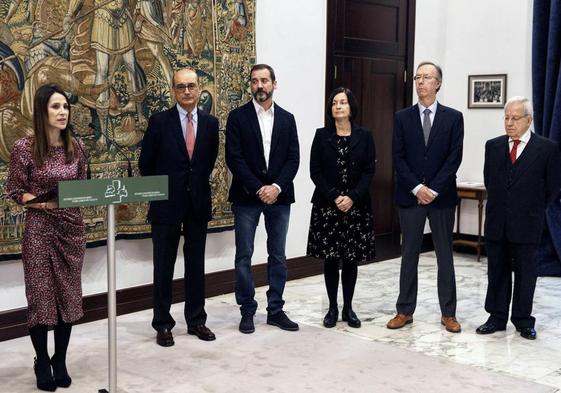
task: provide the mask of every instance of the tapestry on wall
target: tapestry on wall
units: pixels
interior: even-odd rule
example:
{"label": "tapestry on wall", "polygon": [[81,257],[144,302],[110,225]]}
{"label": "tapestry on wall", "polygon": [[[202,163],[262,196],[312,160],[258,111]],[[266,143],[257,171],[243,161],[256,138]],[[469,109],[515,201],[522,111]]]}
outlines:
{"label": "tapestry on wall", "polygon": [[[16,139],[32,134],[32,107],[34,92],[44,83],[57,83],[71,96],[72,122],[76,131],[88,148],[93,179],[126,176],[127,160],[133,163],[133,175],[138,175],[137,163],[142,139],[150,115],[174,105],[170,88],[173,71],[187,66],[196,68],[202,88],[198,107],[217,115],[222,131],[229,111],[249,99],[248,73],[255,60],[255,0],[0,0],[0,183],[6,179],[11,148]],[[221,131],[221,146],[218,160],[212,175],[213,207],[213,221],[209,223],[210,230],[232,227],[233,220],[227,197],[229,177],[224,158],[224,135]],[[0,202],[0,255],[19,254],[25,210],[4,196]],[[133,236],[149,233],[150,228],[146,221],[148,204],[138,203],[118,206],[118,234]],[[83,208],[88,243],[106,239],[105,207]]]}

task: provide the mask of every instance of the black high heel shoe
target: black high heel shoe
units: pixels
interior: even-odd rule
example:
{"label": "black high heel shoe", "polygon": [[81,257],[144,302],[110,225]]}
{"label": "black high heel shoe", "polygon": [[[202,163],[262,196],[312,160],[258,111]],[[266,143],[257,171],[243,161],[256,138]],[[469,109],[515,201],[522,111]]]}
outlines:
{"label": "black high heel shoe", "polygon": [[52,392],[56,390],[57,386],[52,374],[52,373],[49,361],[45,364],[38,364],[36,357],[34,360],[34,372],[36,376],[37,384],[37,388],[40,390]]}
{"label": "black high heel shoe", "polygon": [[335,326],[338,319],[338,310],[339,309],[335,308],[333,309],[329,309],[323,320],[323,325],[327,328],[331,328]]}
{"label": "black high heel shoe", "polygon": [[71,377],[68,374],[65,363],[59,364],[56,359],[54,354],[51,359],[51,363],[53,372],[54,380],[58,387],[66,388],[70,386],[72,381]]}
{"label": "black high heel shoe", "polygon": [[361,326],[361,322],[358,318],[356,314],[353,310],[349,308],[350,309],[343,309],[342,314],[342,320],[347,322],[350,327],[356,328],[360,328]]}

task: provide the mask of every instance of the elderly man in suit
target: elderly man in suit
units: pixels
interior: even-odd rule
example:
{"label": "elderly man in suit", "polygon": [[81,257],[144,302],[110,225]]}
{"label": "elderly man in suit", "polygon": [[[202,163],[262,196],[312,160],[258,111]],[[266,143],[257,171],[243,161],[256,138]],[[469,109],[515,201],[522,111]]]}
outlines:
{"label": "elderly man in suit", "polygon": [[211,218],[211,195],[209,179],[217,157],[219,144],[218,121],[215,117],[196,108],[201,90],[195,69],[185,68],[174,73],[172,88],[177,104],[170,109],[153,115],[150,119],[142,144],[139,166],[142,175],[167,175],[169,180],[169,200],[151,202],[148,217],[152,227],[154,278],[153,306],[154,310],[152,325],[157,332],[157,343],[162,346],[172,346],[174,342],[171,330],[176,324],[169,311],[172,299],[172,285],[174,268],[180,236],[184,236],[184,261],[185,307],[184,311],[189,333],[205,341],[215,340],[215,336],[205,325],[207,316],[204,309],[205,299],[205,275],[204,270],[205,248],[208,222]]}
{"label": "elderly man in suit", "polygon": [[[505,106],[504,122],[506,134],[487,141],[485,148],[484,179],[488,195],[485,222],[485,241],[488,258],[488,285],[485,308],[490,315],[487,322],[477,328],[477,334],[489,334],[506,329],[509,312],[509,305],[512,298],[512,309],[511,320],[523,338],[532,340],[536,338],[535,319],[531,314],[537,275],[537,250],[543,231],[546,208],[559,193],[561,185],[561,159],[558,145],[553,141],[532,133],[529,129],[532,122],[532,106],[527,98],[517,96],[508,100]],[[514,272],[514,291],[513,286],[512,272]]]}
{"label": "elderly man in suit", "polygon": [[396,186],[395,197],[399,210],[400,223],[402,234],[402,255],[400,277],[400,291],[396,306],[398,314],[387,323],[388,328],[397,329],[413,322],[413,314],[416,308],[418,277],[418,263],[423,237],[425,222],[428,217],[438,264],[438,294],[441,312],[441,322],[449,332],[457,333],[461,331],[461,327],[455,317],[456,309],[456,288],[452,249],[454,214],[457,201],[456,174],[462,159],[463,138],[464,130],[462,113],[438,103],[436,97],[442,83],[442,69],[432,62],[424,62],[418,65],[414,79],[418,99],[418,104],[400,111],[395,114],[393,141],[393,159],[396,176]]}
{"label": "elderly man in suit", "polygon": [[273,93],[277,85],[274,71],[268,64],[258,64],[253,67],[250,74],[250,82],[253,99],[229,114],[226,129],[226,161],[233,177],[228,200],[232,202],[235,222],[235,241],[236,245],[235,266],[236,281],[235,292],[242,316],[238,329],[243,333],[253,333],[255,329],[253,319],[257,306],[251,268],[251,259],[253,254],[255,233],[261,214],[263,214],[266,228],[268,257],[267,268],[269,287],[267,294],[268,308],[267,323],[285,330],[294,331],[299,329],[298,325],[289,319],[283,310],[284,301],[282,297],[287,276],[285,249],[290,213],[290,205],[295,202],[293,180],[299,167],[299,144],[294,116],[273,102]]}

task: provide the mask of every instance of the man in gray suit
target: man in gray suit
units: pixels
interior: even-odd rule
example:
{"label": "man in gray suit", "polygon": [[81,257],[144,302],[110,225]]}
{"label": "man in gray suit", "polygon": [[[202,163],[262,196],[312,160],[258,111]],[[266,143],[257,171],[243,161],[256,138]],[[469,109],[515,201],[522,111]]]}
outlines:
{"label": "man in gray suit", "polygon": [[437,103],[436,96],[442,82],[442,70],[435,63],[423,62],[418,67],[414,78],[419,103],[396,113],[394,123],[393,148],[393,158],[397,184],[395,196],[399,211],[400,223],[403,239],[399,297],[396,305],[397,315],[386,324],[389,329],[397,329],[413,322],[413,314],[416,308],[419,255],[422,243],[425,223],[428,217],[437,258],[438,270],[438,293],[441,311],[441,322],[449,332],[458,333],[462,328],[455,318],[456,306],[456,291],[455,276],[452,253],[452,240],[455,207],[457,202],[456,173],[462,160],[463,138],[463,118],[461,112]]}

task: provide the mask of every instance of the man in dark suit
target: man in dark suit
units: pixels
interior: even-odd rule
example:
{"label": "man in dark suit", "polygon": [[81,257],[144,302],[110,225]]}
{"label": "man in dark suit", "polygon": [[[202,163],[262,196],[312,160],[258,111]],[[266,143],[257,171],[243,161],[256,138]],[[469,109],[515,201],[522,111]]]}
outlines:
{"label": "man in dark suit", "polygon": [[169,180],[169,200],[151,202],[148,217],[152,227],[154,278],[153,306],[154,310],[152,325],[157,332],[157,343],[162,346],[172,346],[174,342],[171,330],[176,323],[170,313],[174,267],[181,233],[184,237],[184,256],[185,316],[189,334],[197,335],[199,339],[207,341],[215,340],[215,336],[205,325],[207,316],[204,309],[205,299],[205,276],[204,269],[205,247],[208,222],[211,218],[211,195],[209,179],[216,160],[219,146],[218,120],[209,114],[197,109],[200,87],[195,69],[186,68],[175,72],[172,87],[177,104],[170,109],[153,115],[150,119],[142,144],[139,166],[142,175],[167,175]]}
{"label": "man in dark suit", "polygon": [[[536,339],[535,319],[531,314],[537,275],[537,251],[543,231],[546,208],[559,193],[561,185],[561,158],[558,145],[553,141],[532,133],[529,129],[532,122],[532,107],[528,99],[518,96],[512,98],[506,103],[504,117],[506,134],[487,141],[485,148],[484,179],[488,195],[485,222],[485,242],[488,258],[488,285],[485,308],[490,315],[486,323],[476,329],[477,334],[489,334],[506,329],[509,312],[509,305],[512,298],[512,311],[511,320],[524,339]],[[512,286],[512,274],[514,270],[514,292]]]}
{"label": "man in dark suit", "polygon": [[253,100],[229,113],[226,129],[226,161],[233,177],[229,193],[229,201],[233,203],[236,248],[235,263],[236,281],[235,292],[242,316],[239,329],[243,333],[253,333],[255,329],[253,319],[257,306],[251,268],[251,259],[253,254],[255,233],[261,214],[264,216],[267,239],[268,260],[267,265],[269,288],[267,292],[268,308],[267,323],[285,330],[296,331],[300,327],[287,317],[283,310],[284,301],[282,297],[287,276],[285,249],[290,213],[290,205],[295,202],[293,180],[299,167],[299,146],[294,116],[273,102],[273,92],[277,85],[273,68],[264,64],[259,64],[252,67],[250,81]]}
{"label": "man in dark suit", "polygon": [[393,148],[393,159],[396,176],[395,200],[399,208],[400,223],[402,234],[402,255],[400,277],[400,291],[396,306],[398,314],[387,323],[387,328],[396,329],[413,322],[413,314],[416,308],[418,277],[418,264],[426,218],[428,217],[438,264],[438,294],[441,311],[441,322],[449,332],[457,333],[461,331],[461,327],[455,317],[456,309],[456,288],[452,249],[454,214],[457,201],[456,174],[462,159],[463,138],[464,130],[462,113],[437,103],[436,96],[442,84],[442,72],[440,67],[430,62],[422,62],[417,68],[414,79],[419,103],[396,113],[394,123]]}

